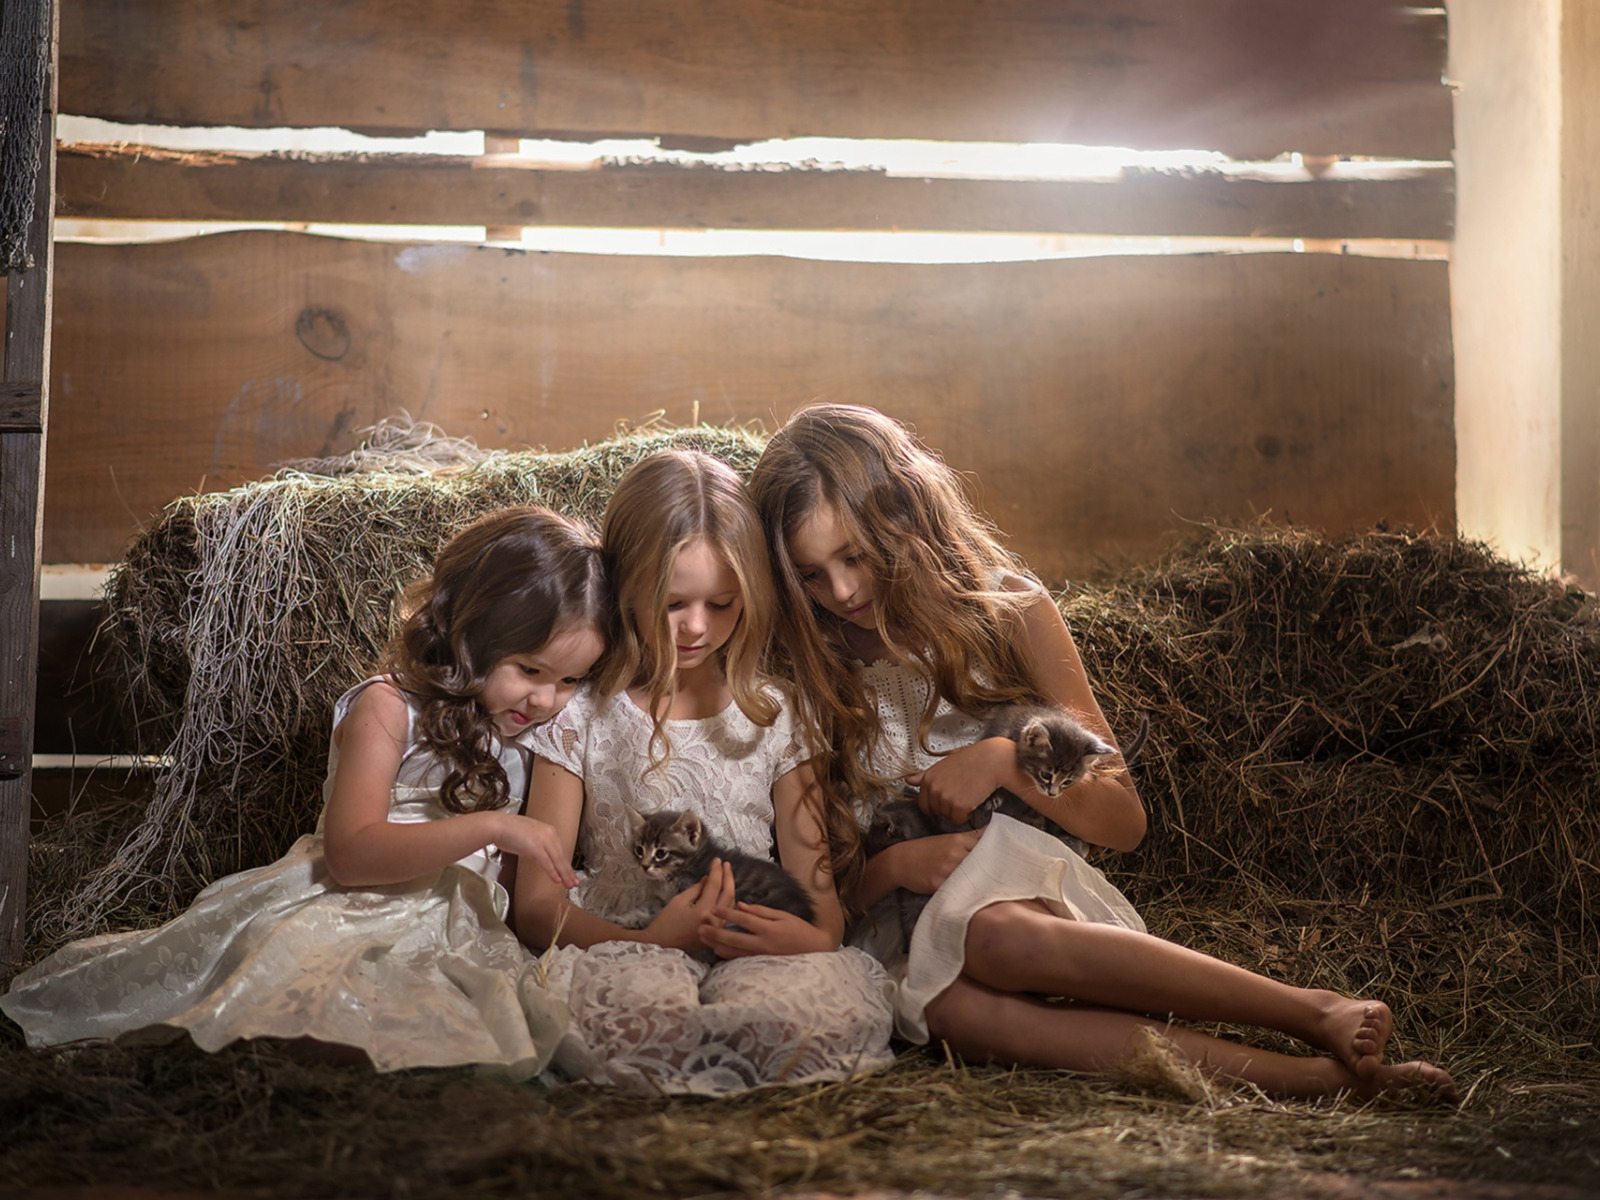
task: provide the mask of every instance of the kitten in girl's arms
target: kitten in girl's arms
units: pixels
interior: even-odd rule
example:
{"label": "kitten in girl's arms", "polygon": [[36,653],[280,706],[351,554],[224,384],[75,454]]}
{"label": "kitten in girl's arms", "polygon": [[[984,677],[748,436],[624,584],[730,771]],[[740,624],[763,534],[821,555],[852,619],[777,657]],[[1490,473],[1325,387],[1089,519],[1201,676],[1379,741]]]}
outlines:
{"label": "kitten in girl's arms", "polygon": [[[1052,705],[1012,704],[992,710],[978,738],[1005,737],[1016,742],[1018,766],[1044,795],[1054,798],[1089,774],[1099,759],[1116,753],[1116,749],[1085,726],[1065,708]],[[910,788],[906,797],[881,803],[866,833],[864,847],[869,856],[900,842],[934,834],[959,832],[984,827],[996,811],[1058,837],[1082,854],[1084,843],[1005,788],[998,789],[973,811],[965,823],[955,823],[924,813]],[[899,889],[898,900],[902,928],[907,941],[929,897]],[[1148,736],[1149,716],[1142,713],[1140,729],[1124,751],[1124,764],[1133,766]]]}
{"label": "kitten in girl's arms", "polygon": [[[1051,705],[1012,704],[992,710],[978,738],[1007,737],[1015,742],[1018,766],[1045,796],[1055,797],[1088,775],[1100,759],[1116,753],[1117,749],[1086,727],[1065,708]],[[868,853],[876,853],[887,846],[915,837],[982,828],[996,811],[1074,843],[1078,840],[1010,791],[1000,787],[975,809],[966,822],[959,824],[928,816],[917,805],[914,794],[881,805],[878,820],[868,834]],[[1142,713],[1140,728],[1123,753],[1125,765],[1133,766],[1149,735],[1149,716]]]}
{"label": "kitten in girl's arms", "polygon": [[[649,881],[657,907],[706,877],[714,859],[721,859],[732,868],[737,899],[741,902],[787,911],[812,924],[815,920],[815,906],[808,892],[787,870],[776,862],[721,844],[705,827],[697,814],[666,809],[643,815],[630,807],[627,811],[634,830],[632,848],[641,870]],[[708,950],[700,956],[707,962],[716,962],[716,955]]]}
{"label": "kitten in girl's arms", "polygon": [[[1099,759],[1116,753],[1116,748],[1082,725],[1067,709],[1058,706],[1013,704],[999,707],[989,715],[980,737],[1007,737],[1016,743],[1018,765],[1045,796],[1054,797],[1086,776]],[[1007,790],[1000,789],[982,806],[1033,823],[1044,818]],[[1124,761],[1129,767],[1135,763],[1149,732],[1148,714],[1141,715],[1141,727],[1124,752]]]}

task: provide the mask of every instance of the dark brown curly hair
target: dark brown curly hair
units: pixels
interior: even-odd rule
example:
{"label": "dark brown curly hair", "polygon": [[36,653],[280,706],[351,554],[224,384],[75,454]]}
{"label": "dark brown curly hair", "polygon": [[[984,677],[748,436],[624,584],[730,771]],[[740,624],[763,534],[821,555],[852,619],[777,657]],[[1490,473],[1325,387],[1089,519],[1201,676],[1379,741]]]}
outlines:
{"label": "dark brown curly hair", "polygon": [[420,703],[416,734],[448,767],[439,798],[446,809],[459,814],[505,804],[510,784],[496,754],[497,735],[490,715],[477,700],[493,667],[512,655],[536,652],[562,630],[590,624],[609,640],[614,608],[597,538],[590,529],[540,506],[516,506],[484,515],[454,536],[439,552],[431,575],[408,588],[402,600],[403,624],[386,650],[380,669]]}

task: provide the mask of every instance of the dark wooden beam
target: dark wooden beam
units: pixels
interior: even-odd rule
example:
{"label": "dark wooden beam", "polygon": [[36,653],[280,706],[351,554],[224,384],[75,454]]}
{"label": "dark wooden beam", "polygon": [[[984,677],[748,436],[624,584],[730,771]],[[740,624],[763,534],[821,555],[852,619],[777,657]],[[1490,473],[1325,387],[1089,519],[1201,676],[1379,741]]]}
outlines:
{"label": "dark wooden beam", "polygon": [[40,433],[43,429],[43,390],[40,382],[18,383],[0,383],[0,433]]}
{"label": "dark wooden beam", "polygon": [[40,563],[44,506],[45,429],[48,423],[48,387],[37,382],[49,379],[52,313],[55,83],[57,4],[47,2],[44,11],[49,44],[33,216],[26,239],[30,266],[6,277],[6,333],[3,364],[6,408],[17,401],[35,426],[22,431],[0,430],[0,671],[0,973],[20,964],[24,944],[31,793],[31,745],[35,717]]}
{"label": "dark wooden beam", "polygon": [[1221,150],[1241,158],[1269,158],[1283,151],[1445,160],[1454,145],[1443,11],[1386,0],[940,0],[889,4],[873,0],[712,0],[668,5],[651,0],[530,4],[522,0],[348,0],[310,12],[304,0],[78,0],[63,12],[62,94],[67,111],[132,123],[355,128],[377,132],[472,129],[537,136],[668,136],[675,144],[719,144],[798,136],[1070,143]]}

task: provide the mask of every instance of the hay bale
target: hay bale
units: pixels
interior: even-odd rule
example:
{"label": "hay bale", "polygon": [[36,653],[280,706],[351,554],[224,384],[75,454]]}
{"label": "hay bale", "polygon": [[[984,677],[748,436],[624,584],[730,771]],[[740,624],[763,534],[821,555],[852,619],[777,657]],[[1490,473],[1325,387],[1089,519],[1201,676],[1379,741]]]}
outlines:
{"label": "hay bale", "polygon": [[[138,536],[108,581],[101,653],[144,751],[173,759],[131,833],[102,825],[101,862],[37,909],[32,940],[46,946],[109,926],[147,923],[181,909],[199,888],[218,876],[275,859],[317,820],[333,701],[368,671],[395,628],[395,601],[407,582],[428,572],[435,552],[453,533],[486,511],[513,504],[540,503],[596,524],[616,481],[636,461],[666,447],[698,447],[749,473],[763,445],[752,433],[720,428],[646,429],[566,453],[477,451],[459,440],[416,437],[382,426],[348,458],[303,465],[241,488],[179,499]],[[63,857],[47,836],[40,847],[45,872]]]}
{"label": "hay bale", "polygon": [[[531,1179],[587,1196],[790,1188],[1107,1195],[1129,1192],[1283,1194],[1326,1169],[1516,1180],[1592,1180],[1600,1059],[1591,1036],[1600,1002],[1594,895],[1600,624],[1593,599],[1503,562],[1472,542],[1392,531],[1345,539],[1265,527],[1206,530],[1158,562],[1060,598],[1112,723],[1125,734],[1143,709],[1154,718],[1138,781],[1152,818],[1145,846],[1105,863],[1136,898],[1155,932],[1282,980],[1388,998],[1400,1016],[1392,1052],[1448,1065],[1468,1094],[1464,1113],[1406,1116],[1347,1104],[1281,1105],[1186,1074],[1153,1039],[1121,1079],[952,1066],[917,1052],[867,1080],[719,1099],[641,1098],[580,1087],[530,1091],[456,1072],[375,1073],[300,1064],[256,1043],[209,1055],[181,1048],[92,1048],[69,1055],[27,1054],[14,1027],[0,1027],[0,1114],[19,1128],[0,1165],[38,1184],[113,1180],[356,1194],[406,1188],[416,1194],[524,1194]],[[394,596],[454,529],[490,507],[536,499],[593,520],[625,467],[655,449],[691,440],[748,471],[760,440],[703,429],[634,435],[566,455],[491,454],[442,474],[299,475],[178,502],[136,542],[112,583],[105,637],[150,748],[183,754],[152,805],[131,812],[159,840],[107,869],[131,823],[113,810],[75,815],[34,840],[32,948],[63,941],[82,877],[135,882],[128,898],[103,893],[95,927],[164,918],[212,875],[271,858],[315,820],[332,699],[362,673],[390,632]],[[1298,1054],[1293,1042],[1250,1029],[1247,1040]],[[483,1133],[462,1141],[461,1117]]]}
{"label": "hay bale", "polygon": [[1600,769],[1600,612],[1593,597],[1499,559],[1477,542],[1388,530],[1344,539],[1262,525],[1246,530],[1210,529],[1153,565],[1064,597],[1063,606],[1112,721],[1127,728],[1140,709],[1152,713],[1152,734],[1136,776],[1153,818],[1147,843],[1120,863],[1168,887],[1177,881],[1201,893],[1244,887],[1313,901],[1371,895],[1448,909],[1490,904],[1557,921],[1573,943],[1594,944]]}

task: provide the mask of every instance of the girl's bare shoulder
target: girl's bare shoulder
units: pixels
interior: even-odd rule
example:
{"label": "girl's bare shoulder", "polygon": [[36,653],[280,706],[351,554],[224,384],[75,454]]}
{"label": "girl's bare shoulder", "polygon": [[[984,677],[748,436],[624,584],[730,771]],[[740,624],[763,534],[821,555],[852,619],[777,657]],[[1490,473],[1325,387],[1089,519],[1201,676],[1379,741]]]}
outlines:
{"label": "girl's bare shoulder", "polygon": [[409,728],[409,703],[405,694],[393,683],[386,679],[377,679],[365,685],[351,701],[347,711],[334,730],[334,741],[342,745],[347,730],[355,730],[358,737],[380,731],[397,740],[404,740]]}
{"label": "girl's bare shoulder", "polygon": [[1005,571],[999,575],[999,588],[1003,591],[1015,593],[1036,593],[1042,595],[1046,592],[1043,584],[1031,576],[1017,572]]}

